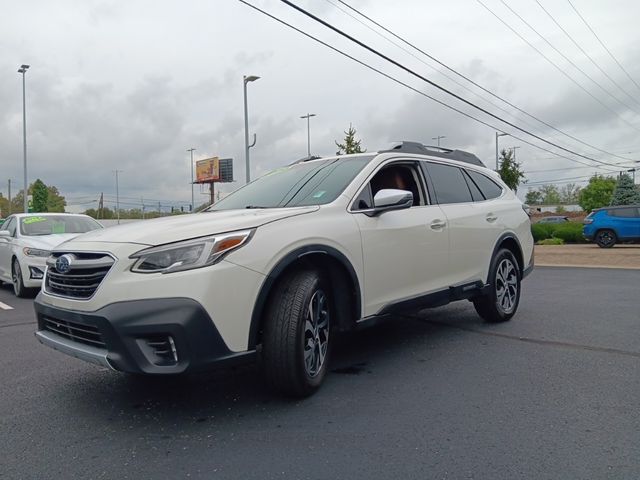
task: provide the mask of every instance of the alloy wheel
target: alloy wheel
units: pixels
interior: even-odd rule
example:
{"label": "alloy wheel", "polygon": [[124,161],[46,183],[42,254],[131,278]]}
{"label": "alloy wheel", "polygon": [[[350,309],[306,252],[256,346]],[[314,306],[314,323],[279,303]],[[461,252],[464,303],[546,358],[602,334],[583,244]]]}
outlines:
{"label": "alloy wheel", "polygon": [[496,296],[496,301],[499,308],[507,314],[512,313],[516,307],[517,303],[518,286],[517,271],[515,266],[510,259],[503,259],[500,263],[497,269],[495,282]]}
{"label": "alloy wheel", "polygon": [[323,366],[327,355],[330,327],[329,323],[330,317],[328,303],[325,293],[321,290],[316,290],[310,299],[305,318],[304,343],[304,358],[305,370],[310,377],[315,377],[321,370]]}

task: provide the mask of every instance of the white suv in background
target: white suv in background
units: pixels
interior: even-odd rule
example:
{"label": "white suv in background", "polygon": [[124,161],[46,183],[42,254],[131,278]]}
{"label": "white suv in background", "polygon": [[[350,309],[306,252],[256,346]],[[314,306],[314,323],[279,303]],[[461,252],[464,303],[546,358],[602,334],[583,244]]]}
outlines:
{"label": "white suv in background", "polygon": [[491,322],[510,320],[517,310],[522,279],[533,269],[533,243],[528,216],[513,192],[472,154],[404,142],[392,150],[301,161],[276,170],[243,187],[202,213],[152,220],[88,233],[57,247],[48,259],[43,288],[35,303],[38,320],[37,338],[44,344],[78,358],[125,372],[152,374],[175,374],[259,357],[269,385],[286,394],[304,396],[315,392],[325,376],[334,335],[400,312],[415,311],[469,298],[482,318]]}

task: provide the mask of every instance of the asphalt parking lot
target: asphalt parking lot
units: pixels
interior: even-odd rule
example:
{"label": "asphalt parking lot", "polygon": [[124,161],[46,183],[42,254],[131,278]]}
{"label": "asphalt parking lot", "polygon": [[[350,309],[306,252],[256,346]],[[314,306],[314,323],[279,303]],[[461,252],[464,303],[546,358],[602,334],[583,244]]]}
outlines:
{"label": "asphalt parking lot", "polygon": [[266,391],[254,366],[171,379],[139,378],[115,373],[65,356],[39,345],[33,335],[35,327],[31,300],[15,299],[7,286],[0,289],[0,302],[14,309],[0,311],[0,479],[144,479],[294,478],[299,479],[381,478],[452,479],[628,479],[640,477],[640,270],[549,268],[538,268],[525,282],[519,314],[508,324],[483,324],[468,301],[425,312],[418,319],[402,318],[340,339],[332,361],[332,371],[319,393],[303,402],[281,399]]}

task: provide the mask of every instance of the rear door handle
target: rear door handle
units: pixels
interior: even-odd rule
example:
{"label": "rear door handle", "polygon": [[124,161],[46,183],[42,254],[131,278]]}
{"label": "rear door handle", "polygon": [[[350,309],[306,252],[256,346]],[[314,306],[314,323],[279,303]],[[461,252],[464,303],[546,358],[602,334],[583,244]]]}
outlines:
{"label": "rear door handle", "polygon": [[438,230],[442,229],[446,227],[446,222],[438,219],[434,220],[433,220],[430,225],[430,228],[434,230]]}
{"label": "rear door handle", "polygon": [[489,213],[488,215],[487,213],[486,220],[487,222],[491,223],[495,222],[498,218],[495,214],[491,213]]}

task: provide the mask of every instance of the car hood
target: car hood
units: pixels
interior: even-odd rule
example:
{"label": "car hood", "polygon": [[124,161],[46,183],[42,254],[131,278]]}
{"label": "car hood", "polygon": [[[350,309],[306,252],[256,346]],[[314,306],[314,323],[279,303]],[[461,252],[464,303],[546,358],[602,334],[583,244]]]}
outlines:
{"label": "car hood", "polygon": [[258,227],[262,225],[286,218],[318,211],[318,206],[305,207],[231,210],[207,212],[166,217],[129,223],[94,231],[84,234],[76,239],[80,242],[135,243],[152,246],[159,245],[225,232]]}
{"label": "car hood", "polygon": [[22,236],[20,239],[22,243],[26,246],[33,248],[47,250],[51,250],[60,244],[76,237],[81,234],[50,234],[52,235]]}

